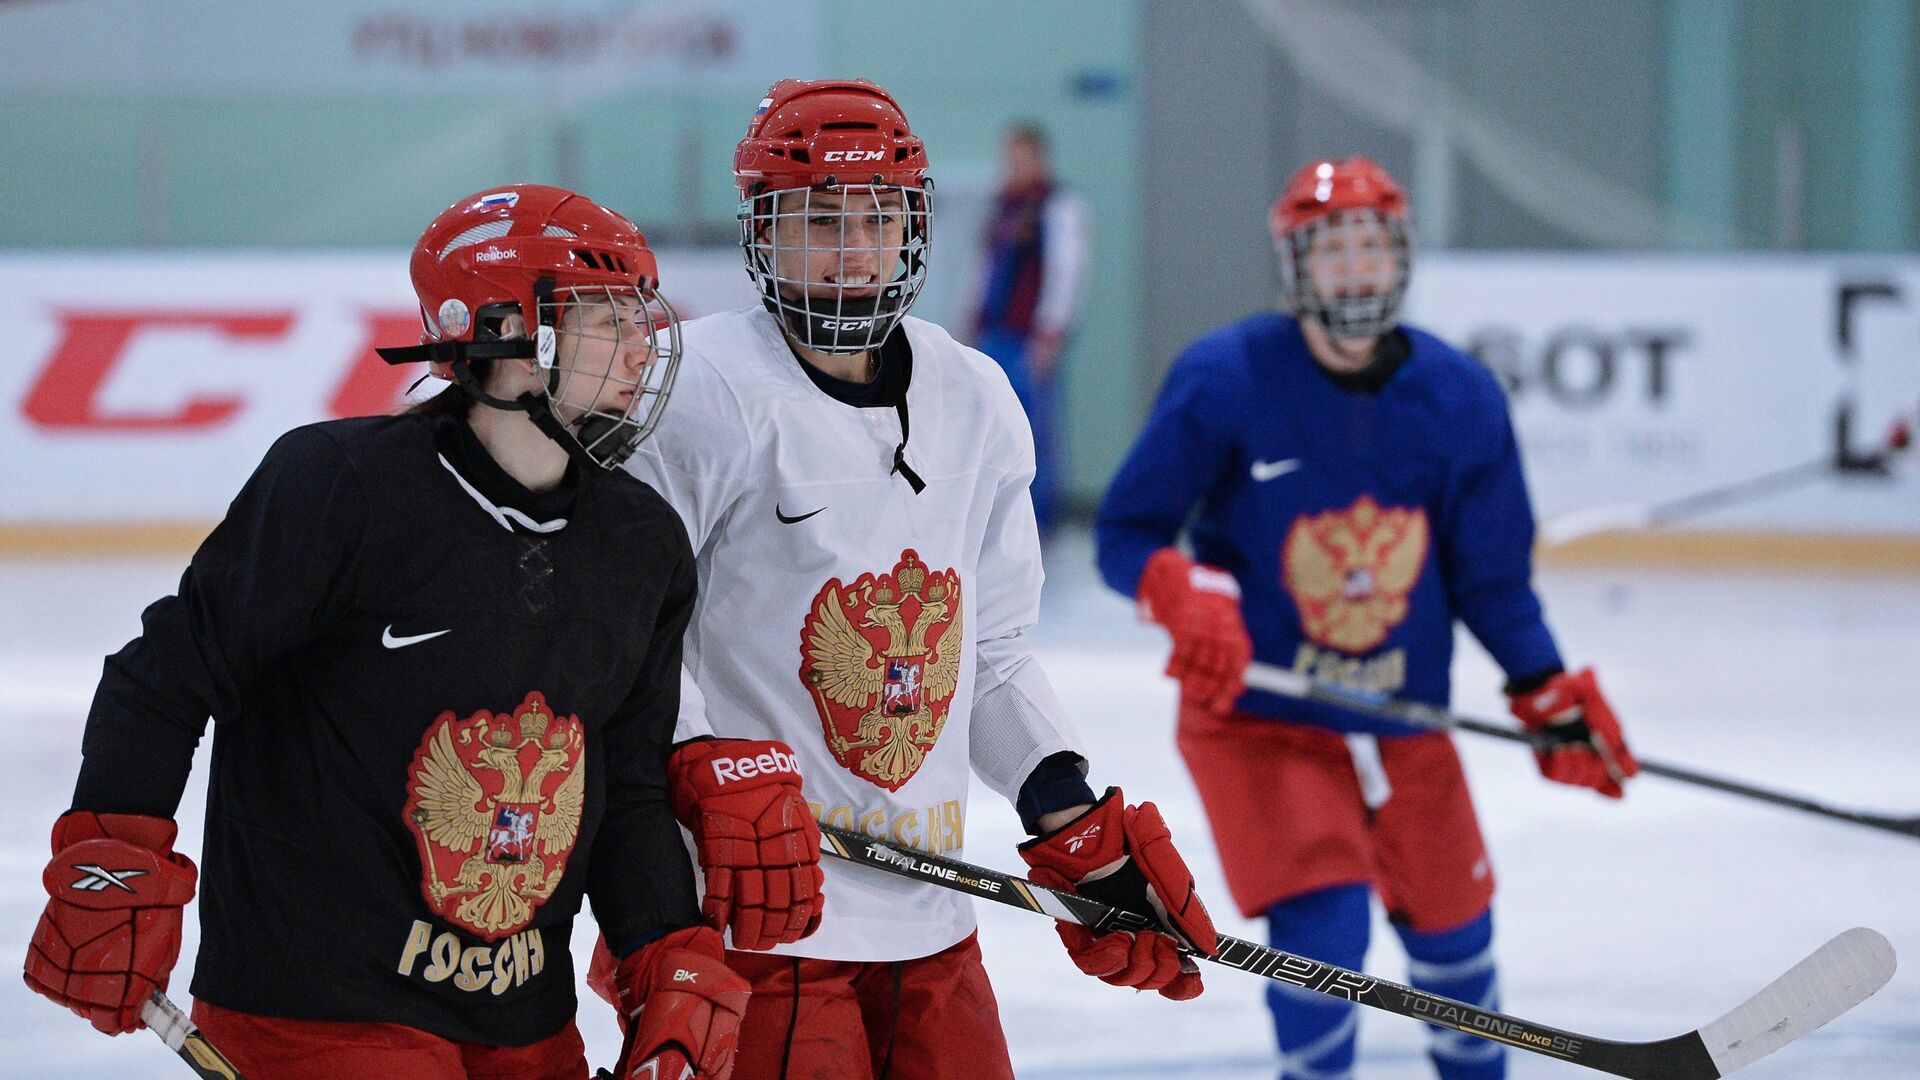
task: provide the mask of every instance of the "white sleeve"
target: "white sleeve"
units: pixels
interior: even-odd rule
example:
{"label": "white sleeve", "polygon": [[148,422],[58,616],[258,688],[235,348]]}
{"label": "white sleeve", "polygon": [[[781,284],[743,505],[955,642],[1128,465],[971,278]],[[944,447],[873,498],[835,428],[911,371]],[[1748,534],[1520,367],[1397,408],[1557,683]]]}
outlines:
{"label": "white sleeve", "polygon": [[1004,388],[1004,415],[1018,446],[1008,451],[1016,467],[1002,477],[994,497],[975,580],[976,670],[970,728],[970,757],[975,772],[995,791],[1012,801],[1040,761],[1063,750],[1086,755],[1062,705],[1033,654],[1028,632],[1037,623],[1043,577],[1039,537],[1029,491],[1034,461],[1030,429],[1009,388]]}
{"label": "white sleeve", "polygon": [[[704,552],[718,524],[740,495],[737,484],[750,454],[746,426],[735,405],[730,411],[702,408],[700,398],[716,399],[722,396],[708,393],[682,399],[677,386],[655,431],[624,464],[627,470],[662,495],[680,515],[696,555]],[[716,404],[732,405],[730,396]]]}
{"label": "white sleeve", "polygon": [[1044,223],[1043,278],[1035,315],[1036,328],[1044,332],[1066,334],[1074,320],[1082,294],[1089,257],[1089,214],[1083,201],[1072,192],[1061,190],[1050,197],[1045,208]]}
{"label": "white sleeve", "polygon": [[[737,481],[746,474],[751,448],[743,414],[729,390],[709,371],[683,371],[656,431],[629,458],[624,468],[662,495],[682,518],[697,557],[700,592],[707,588],[709,549],[717,526],[741,495]],[[695,620],[684,638],[680,709],[674,737],[675,743],[713,733],[694,672],[699,671],[701,640],[697,600]]]}

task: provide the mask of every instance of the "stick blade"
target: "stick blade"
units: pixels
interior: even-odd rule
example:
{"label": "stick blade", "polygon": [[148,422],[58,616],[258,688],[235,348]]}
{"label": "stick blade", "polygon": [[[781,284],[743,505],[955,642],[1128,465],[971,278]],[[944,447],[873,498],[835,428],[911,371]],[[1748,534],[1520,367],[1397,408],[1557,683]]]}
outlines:
{"label": "stick blade", "polygon": [[1866,1000],[1888,982],[1897,968],[1894,950],[1885,937],[1872,929],[1857,927],[1841,933],[1731,1012],[1697,1031],[1721,1077],[1745,1067],[1817,1029]]}

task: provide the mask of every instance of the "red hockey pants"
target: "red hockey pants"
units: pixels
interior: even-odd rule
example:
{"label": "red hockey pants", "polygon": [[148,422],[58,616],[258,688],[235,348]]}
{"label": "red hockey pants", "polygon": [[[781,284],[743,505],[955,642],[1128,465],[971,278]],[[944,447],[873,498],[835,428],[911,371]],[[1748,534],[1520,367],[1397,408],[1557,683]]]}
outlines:
{"label": "red hockey pants", "polygon": [[351,1077],[387,1077],[414,1080],[584,1080],[589,1075],[582,1038],[571,1022],[547,1039],[520,1047],[501,1047],[454,1041],[398,1024],[330,1022],[276,1018],[235,1011],[196,1001],[191,1016],[208,1040],[251,1080],[344,1080]]}
{"label": "red hockey pants", "polygon": [[1389,915],[1419,931],[1449,930],[1473,920],[1488,908],[1495,884],[1463,771],[1449,735],[1427,733],[1378,739],[1379,762],[1392,794],[1377,808],[1367,807],[1352,751],[1341,735],[1326,729],[1242,713],[1222,716],[1182,703],[1176,740],[1203,801],[1231,894],[1242,914],[1257,918],[1276,902],[1336,885],[1368,883],[1377,890]]}
{"label": "red hockey pants", "polygon": [[995,1002],[974,934],[955,945],[927,957],[897,962],[847,962],[730,951],[727,963],[753,983],[753,993],[741,1031],[733,1080],[1012,1080],[1013,1073]]}

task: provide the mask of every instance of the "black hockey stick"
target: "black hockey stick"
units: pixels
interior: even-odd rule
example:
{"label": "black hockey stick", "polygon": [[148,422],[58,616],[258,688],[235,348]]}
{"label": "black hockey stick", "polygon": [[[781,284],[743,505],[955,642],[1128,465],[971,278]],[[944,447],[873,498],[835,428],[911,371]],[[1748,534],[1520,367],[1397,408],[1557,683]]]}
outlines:
{"label": "black hockey stick", "polygon": [[[1856,928],[1843,932],[1719,1020],[1679,1036],[1654,1042],[1621,1042],[1570,1032],[1453,1000],[1240,939],[1220,936],[1216,954],[1205,959],[1298,987],[1405,1016],[1614,1075],[1651,1080],[1708,1080],[1726,1075],[1768,1055],[1843,1014],[1882,987],[1894,973],[1895,959],[1891,946],[1876,930]],[[1085,926],[1096,932],[1149,929],[1153,919],[983,867],[906,849],[835,826],[822,825],[822,851],[841,859]]]}
{"label": "black hockey stick", "polygon": [[242,1075],[232,1063],[200,1033],[191,1019],[160,991],[156,990],[142,1007],[141,1018],[202,1080],[243,1080]]}
{"label": "black hockey stick", "polygon": [[[1469,717],[1429,705],[1334,686],[1277,666],[1255,662],[1249,665],[1244,678],[1248,687],[1286,696],[1328,704],[1378,718],[1435,730],[1459,730],[1549,749],[1561,742],[1549,736]],[[1899,817],[1830,806],[1809,799],[1640,757],[1638,761],[1641,772],[1846,822],[1920,839],[1920,817]]]}

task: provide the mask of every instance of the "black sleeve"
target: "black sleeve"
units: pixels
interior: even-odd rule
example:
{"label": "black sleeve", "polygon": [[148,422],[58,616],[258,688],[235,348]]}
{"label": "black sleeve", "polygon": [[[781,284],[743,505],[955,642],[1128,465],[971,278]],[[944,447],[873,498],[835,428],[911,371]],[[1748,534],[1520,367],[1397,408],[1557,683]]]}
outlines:
{"label": "black sleeve", "polygon": [[1048,814],[1077,805],[1094,803],[1099,799],[1085,780],[1088,764],[1079,754],[1069,751],[1060,751],[1042,760],[1023,784],[1016,798],[1016,810],[1025,829],[1030,835],[1039,836],[1042,832],[1038,819]]}
{"label": "black sleeve", "polygon": [[255,688],[287,654],[305,644],[352,604],[359,542],[369,511],[353,466],[329,434],[306,427],[280,437],[230,506],[225,518],[196,551],[174,595],[160,599],[144,610],[142,634],[107,659],[83,735],[83,762],[72,804],[76,809],[173,817],[183,792],[195,749],[209,717],[224,722],[243,711]]}
{"label": "black sleeve", "polygon": [[679,709],[683,635],[690,621],[695,600],[696,578],[691,549],[684,540],[654,627],[646,660],[631,693],[606,728],[605,751],[609,763],[606,810],[591,851],[587,889],[593,911],[611,951],[620,957],[669,932],[699,922],[692,864],[671,809],[666,772]]}

